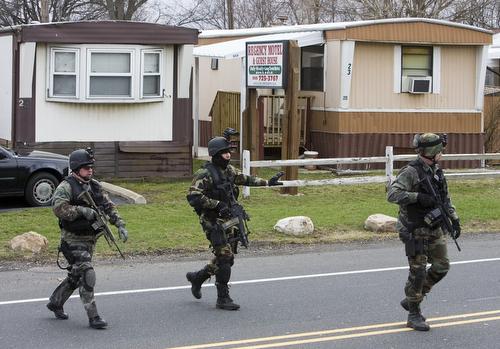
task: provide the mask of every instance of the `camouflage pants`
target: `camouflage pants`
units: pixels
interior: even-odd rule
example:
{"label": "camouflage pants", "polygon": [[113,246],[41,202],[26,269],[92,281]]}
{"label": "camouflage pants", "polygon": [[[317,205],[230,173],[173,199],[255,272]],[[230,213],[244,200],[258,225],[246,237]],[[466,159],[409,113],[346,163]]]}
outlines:
{"label": "camouflage pants", "polygon": [[[409,302],[413,302],[420,303],[425,295],[430,291],[432,287],[442,279],[447,273],[450,267],[447,250],[446,239],[442,234],[438,238],[425,240],[423,246],[423,253],[419,253],[412,257],[408,257],[409,267],[410,267],[408,279],[405,286],[405,293]],[[432,264],[427,270],[427,263]]]}
{"label": "camouflage pants", "polygon": [[234,255],[232,246],[228,242],[228,237],[225,232],[219,233],[217,234],[223,234],[222,238],[219,236],[215,237],[216,231],[215,222],[204,220],[200,222],[208,240],[210,241],[214,257],[211,260],[205,267],[210,275],[215,275],[220,283],[227,283],[229,280],[231,267],[234,263]]}
{"label": "camouflage pants", "polygon": [[86,242],[68,244],[69,250],[64,251],[65,258],[67,259],[69,264],[68,275],[54,291],[50,297],[50,302],[61,308],[78,287],[80,297],[89,318],[92,318],[98,315],[94,297],[95,275],[94,269],[91,261],[94,248],[94,243]]}

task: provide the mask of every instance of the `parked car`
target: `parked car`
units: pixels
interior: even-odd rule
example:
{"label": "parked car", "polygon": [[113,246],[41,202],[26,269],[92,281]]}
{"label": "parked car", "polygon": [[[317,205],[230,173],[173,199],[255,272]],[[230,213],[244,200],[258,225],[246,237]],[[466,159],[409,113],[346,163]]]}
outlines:
{"label": "parked car", "polygon": [[10,149],[0,146],[0,197],[24,196],[25,200],[32,206],[49,206],[56,188],[61,181],[68,173],[68,156],[35,150],[25,155],[20,155]]}

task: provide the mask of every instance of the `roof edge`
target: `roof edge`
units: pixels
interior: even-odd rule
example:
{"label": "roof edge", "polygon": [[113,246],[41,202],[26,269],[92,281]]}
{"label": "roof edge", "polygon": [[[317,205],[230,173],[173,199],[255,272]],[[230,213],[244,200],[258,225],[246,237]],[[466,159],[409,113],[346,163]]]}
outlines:
{"label": "roof edge", "polygon": [[486,29],[465,24],[443,20],[426,18],[393,18],[389,19],[366,20],[360,21],[324,23],[287,26],[266,27],[242,29],[222,30],[203,30],[199,35],[199,39],[240,36],[249,35],[260,35],[284,33],[289,32],[304,31],[321,30],[325,31],[332,30],[342,30],[347,28],[392,23],[404,23],[421,22],[444,25],[493,34],[493,31]]}

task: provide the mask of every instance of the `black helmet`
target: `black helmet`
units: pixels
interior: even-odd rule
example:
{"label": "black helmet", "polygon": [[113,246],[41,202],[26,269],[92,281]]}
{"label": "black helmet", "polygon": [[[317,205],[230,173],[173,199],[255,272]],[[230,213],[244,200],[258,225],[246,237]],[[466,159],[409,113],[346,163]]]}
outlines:
{"label": "black helmet", "polygon": [[226,138],[222,137],[213,137],[208,143],[208,150],[209,156],[213,156],[220,152],[221,151],[225,150],[229,150],[231,148],[231,144],[230,143]]}
{"label": "black helmet", "polygon": [[85,149],[79,149],[72,152],[69,156],[70,168],[72,171],[76,171],[83,166],[88,165],[93,165],[95,161],[92,150],[89,148]]}

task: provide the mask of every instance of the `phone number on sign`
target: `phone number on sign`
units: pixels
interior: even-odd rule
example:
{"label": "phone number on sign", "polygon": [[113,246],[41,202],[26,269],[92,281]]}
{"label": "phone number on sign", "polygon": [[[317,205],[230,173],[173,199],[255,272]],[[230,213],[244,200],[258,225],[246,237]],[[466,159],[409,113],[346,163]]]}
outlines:
{"label": "phone number on sign", "polygon": [[280,76],[274,75],[259,75],[258,77],[258,81],[278,81],[279,77]]}

